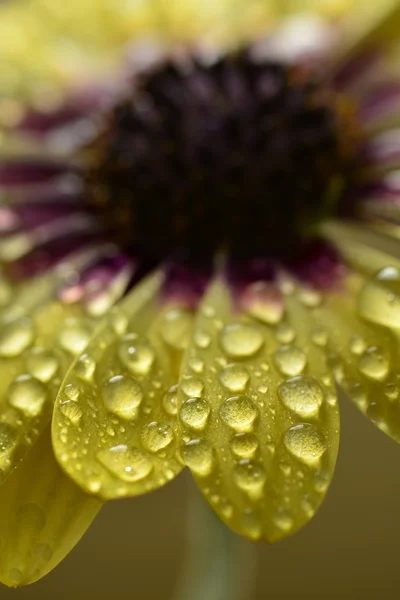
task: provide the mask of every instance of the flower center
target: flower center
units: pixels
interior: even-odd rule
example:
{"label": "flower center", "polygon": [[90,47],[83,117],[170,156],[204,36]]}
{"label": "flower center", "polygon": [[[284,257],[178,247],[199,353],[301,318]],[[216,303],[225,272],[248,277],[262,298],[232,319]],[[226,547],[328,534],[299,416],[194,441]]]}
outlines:
{"label": "flower center", "polygon": [[260,253],[281,258],[293,256],[304,239],[313,235],[320,220],[338,210],[340,195],[354,173],[356,143],[349,143],[352,127],[344,126],[348,115],[341,102],[314,77],[299,67],[287,66],[273,62],[255,62],[248,50],[206,65],[195,57],[183,64],[168,60],[143,76],[132,86],[132,94],[116,107],[99,139],[91,148],[91,159],[87,175],[92,201],[122,243],[130,249],[138,248],[156,258],[161,258],[183,247],[195,254],[213,253],[220,247],[244,255]]}

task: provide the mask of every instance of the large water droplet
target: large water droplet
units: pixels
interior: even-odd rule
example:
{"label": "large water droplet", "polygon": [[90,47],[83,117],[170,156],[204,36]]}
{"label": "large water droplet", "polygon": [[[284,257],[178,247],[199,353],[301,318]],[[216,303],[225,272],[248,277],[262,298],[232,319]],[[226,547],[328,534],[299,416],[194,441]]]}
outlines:
{"label": "large water droplet", "polygon": [[32,321],[28,318],[22,317],[23,318],[16,319],[3,326],[0,332],[0,356],[4,358],[9,358],[18,356],[27,348],[31,345],[34,339],[34,329]]}
{"label": "large water droplet", "polygon": [[305,368],[307,360],[303,351],[296,347],[287,345],[278,348],[275,353],[275,362],[280,372],[285,375],[290,376],[295,376],[300,374]]}
{"label": "large water droplet", "polygon": [[46,389],[42,383],[30,375],[20,375],[10,386],[8,392],[8,401],[11,406],[23,412],[25,416],[30,417],[38,416],[42,411],[47,399],[47,393]]}
{"label": "large water droplet", "polygon": [[27,367],[29,372],[37,379],[44,383],[49,382],[55,375],[59,367],[59,361],[52,351],[41,348],[33,348],[31,351],[27,360]]}
{"label": "large water droplet", "polygon": [[144,448],[151,452],[156,453],[166,448],[174,440],[174,434],[170,426],[167,424],[155,421],[143,426],[141,433],[141,440]]}
{"label": "large water droplet", "polygon": [[182,456],[185,464],[198,476],[206,476],[210,474],[213,468],[214,458],[214,454],[213,449],[207,441],[198,439],[200,440],[191,440],[182,448]]}
{"label": "large water droplet", "polygon": [[119,375],[112,378],[102,386],[102,394],[104,402],[107,409],[122,419],[131,420],[135,418],[137,413],[137,409],[142,401],[144,396],[142,388],[140,384],[132,378],[127,376]]}
{"label": "large water droplet", "polygon": [[219,375],[219,378],[222,385],[231,392],[243,392],[248,384],[249,379],[249,375],[247,371],[244,367],[237,365],[228,365],[222,369]]}
{"label": "large water droplet", "polygon": [[303,376],[299,376],[287,380],[280,385],[279,390],[279,396],[283,404],[288,408],[303,417],[307,417],[315,415],[318,411],[323,401],[324,396],[323,391],[318,381],[311,377]]}
{"label": "large water droplet", "polygon": [[100,451],[95,458],[113,475],[124,482],[133,483],[141,480],[147,477],[151,472],[153,467],[152,462],[146,454],[137,448],[128,448],[128,446],[120,444]]}
{"label": "large water droplet", "polygon": [[171,347],[176,350],[184,350],[189,342],[193,321],[193,316],[191,312],[182,308],[178,308],[169,311],[164,315],[161,327],[161,334],[165,342]]}
{"label": "large water droplet", "polygon": [[359,368],[362,373],[369,378],[380,381],[384,380],[387,376],[389,372],[389,362],[381,349],[375,346],[372,346],[363,353],[359,360]]}
{"label": "large water droplet", "polygon": [[358,304],[358,309],[361,316],[371,322],[390,327],[400,328],[400,270],[396,267],[389,266],[380,271],[364,285],[359,295]]}
{"label": "large water droplet", "polygon": [[257,407],[251,399],[246,396],[241,395],[239,396],[235,396],[228,399],[223,402],[220,408],[220,415],[224,422],[238,432],[247,432],[251,430],[254,422],[257,417],[258,413]]}
{"label": "large water droplet", "polygon": [[89,332],[78,319],[68,319],[61,328],[59,333],[58,340],[61,348],[67,352],[74,356],[79,356],[84,350],[89,340]]}
{"label": "large water droplet", "polygon": [[250,358],[260,350],[264,342],[264,338],[261,330],[256,326],[244,323],[234,323],[227,326],[222,330],[220,340],[221,346],[226,354],[233,358]]}
{"label": "large water droplet", "polygon": [[68,419],[73,423],[76,424],[80,421],[83,413],[81,408],[78,403],[70,400],[66,400],[60,404],[60,412]]}
{"label": "large water droplet", "polygon": [[317,464],[327,448],[325,439],[321,432],[313,425],[305,423],[306,424],[300,424],[290,428],[284,435],[284,444],[290,453],[305,463],[311,465]]}
{"label": "large water droplet", "polygon": [[192,429],[202,431],[206,426],[211,411],[208,403],[203,398],[191,398],[182,404],[180,411],[180,418],[183,424]]}
{"label": "large water droplet", "polygon": [[130,334],[121,341],[119,348],[119,356],[124,365],[133,373],[136,375],[146,375],[150,370],[155,360],[155,352],[149,342],[140,342],[135,334]]}
{"label": "large water droplet", "polygon": [[268,324],[276,324],[281,321],[284,311],[284,300],[281,292],[275,285],[265,282],[257,282],[247,287],[242,295],[240,304],[247,313],[253,317]]}

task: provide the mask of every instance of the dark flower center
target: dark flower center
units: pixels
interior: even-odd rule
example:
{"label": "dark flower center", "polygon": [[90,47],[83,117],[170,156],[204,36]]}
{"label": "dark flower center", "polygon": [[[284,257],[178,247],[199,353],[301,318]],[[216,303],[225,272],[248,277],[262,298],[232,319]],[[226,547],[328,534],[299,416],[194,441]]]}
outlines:
{"label": "dark flower center", "polygon": [[87,175],[92,201],[120,241],[129,249],[138,248],[158,260],[183,247],[200,256],[224,248],[244,256],[256,253],[288,258],[296,254],[299,244],[313,235],[320,220],[338,209],[339,193],[347,186],[354,169],[354,152],[348,149],[344,113],[337,99],[315,78],[300,68],[269,62],[255,62],[247,50],[204,65],[198,58],[184,64],[167,61],[142,77],[132,87],[131,96],[120,103],[111,115],[101,136],[91,148],[91,160]]}

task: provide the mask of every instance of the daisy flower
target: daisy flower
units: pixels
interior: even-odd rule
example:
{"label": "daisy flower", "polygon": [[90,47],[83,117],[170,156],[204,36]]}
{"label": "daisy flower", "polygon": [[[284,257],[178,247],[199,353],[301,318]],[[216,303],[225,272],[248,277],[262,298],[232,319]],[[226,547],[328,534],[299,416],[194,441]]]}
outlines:
{"label": "daisy flower", "polygon": [[[338,385],[368,419],[394,440],[400,441],[400,385],[398,330],[400,325],[399,194],[400,135],[396,37],[400,9],[397,2],[385,2],[373,16],[364,13],[337,25],[316,18],[284,22],[260,38],[250,17],[238,45],[215,43],[221,33],[199,18],[183,44],[159,39],[136,45],[113,75],[105,68],[103,84],[82,82],[60,100],[44,83],[26,113],[9,97],[2,102],[3,138],[0,171],[0,387],[0,527],[1,535],[0,580],[11,586],[38,580],[57,564],[83,534],[104,501],[147,493],[173,480],[187,466],[202,493],[225,525],[246,538],[274,542],[295,533],[315,515],[332,481],[339,445]],[[109,38],[93,43],[93,57],[126,40],[110,28]],[[23,62],[32,60],[20,46],[13,57]],[[15,8],[37,25],[36,12]],[[154,31],[162,30],[170,17],[164,12]],[[78,31],[76,9],[71,10],[71,31]],[[229,31],[241,30],[236,14]],[[23,89],[15,77],[15,91]]]}

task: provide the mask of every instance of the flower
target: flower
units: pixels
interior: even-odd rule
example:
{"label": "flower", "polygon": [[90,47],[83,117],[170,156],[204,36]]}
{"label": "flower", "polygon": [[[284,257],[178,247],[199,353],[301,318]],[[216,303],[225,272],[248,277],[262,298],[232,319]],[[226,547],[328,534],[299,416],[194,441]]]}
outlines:
{"label": "flower", "polygon": [[339,441],[339,417],[335,381],[374,424],[395,440],[399,440],[399,374],[397,370],[400,263],[396,256],[399,135],[397,125],[399,93],[391,53],[398,7],[394,2],[363,36],[330,35],[331,28],[286,27],[242,48],[219,54],[211,46],[171,47],[159,53],[154,45],[136,48],[132,66],[102,88],[82,87],[54,111],[33,110],[24,115],[3,111],[13,124],[4,133],[9,154],[0,164],[0,185],[3,193],[0,214],[0,369],[3,400],[0,406],[0,524],[5,548],[0,559],[0,579],[11,586],[34,581],[54,567],[82,535],[104,501],[149,492],[172,480],[186,465],[215,512],[233,530],[253,540],[276,541],[297,531],[315,515],[333,476]]}

